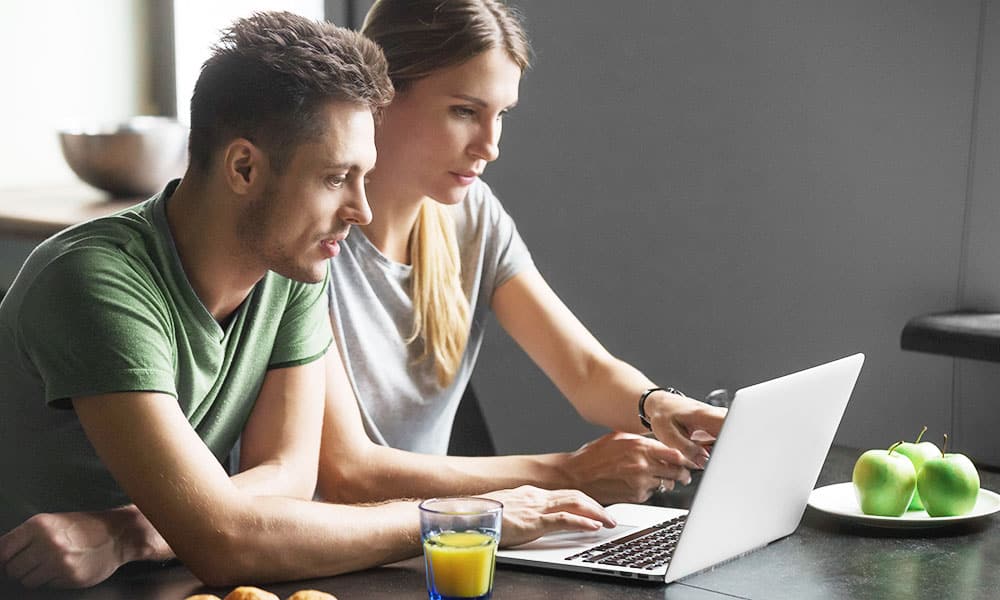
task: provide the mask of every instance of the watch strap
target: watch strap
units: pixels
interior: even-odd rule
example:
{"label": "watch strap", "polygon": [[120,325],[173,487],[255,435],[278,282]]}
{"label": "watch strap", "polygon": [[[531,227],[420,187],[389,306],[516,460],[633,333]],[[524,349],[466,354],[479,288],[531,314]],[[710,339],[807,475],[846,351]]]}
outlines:
{"label": "watch strap", "polygon": [[657,391],[666,391],[664,388],[654,387],[645,390],[641,395],[638,404],[638,414],[641,424],[648,430],[652,431],[651,424],[645,412],[645,401],[649,395]]}
{"label": "watch strap", "polygon": [[652,426],[645,412],[645,402],[649,395],[657,391],[664,391],[668,393],[686,397],[686,395],[682,392],[672,387],[665,388],[653,387],[645,390],[641,395],[638,404],[638,415],[641,423],[647,430],[652,431]]}

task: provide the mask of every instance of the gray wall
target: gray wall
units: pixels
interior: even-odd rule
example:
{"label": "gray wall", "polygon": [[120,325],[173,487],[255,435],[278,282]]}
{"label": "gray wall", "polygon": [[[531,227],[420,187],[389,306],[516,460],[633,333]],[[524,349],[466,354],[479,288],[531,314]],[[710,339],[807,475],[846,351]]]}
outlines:
{"label": "gray wall", "polygon": [[[974,301],[984,307],[1000,308],[995,262],[1000,212],[996,206],[1000,85],[998,1],[775,1],[746,2],[572,2],[520,2],[535,46],[536,63],[522,83],[520,104],[506,123],[501,158],[485,175],[517,221],[539,267],[556,291],[612,352],[643,370],[655,381],[700,395],[719,386],[735,388],[861,350],[869,357],[836,441],[860,447],[883,446],[929,426],[935,441],[946,431],[976,458],[1000,465],[992,407],[1000,381],[1000,366],[900,351],[899,332],[909,317]],[[516,346],[494,327],[474,380],[502,452],[566,450],[602,432],[582,421]],[[982,23],[985,59],[978,62]]]}
{"label": "gray wall", "polygon": [[[960,273],[960,305],[987,310],[997,310],[1000,305],[1000,194],[1000,1],[989,0],[983,12],[981,64],[972,147],[971,165],[964,245],[965,254]],[[1000,438],[997,434],[1000,393],[1000,365],[978,361],[956,360],[954,370],[955,380],[954,403],[956,434],[971,455],[988,457],[995,464],[1000,465]]]}

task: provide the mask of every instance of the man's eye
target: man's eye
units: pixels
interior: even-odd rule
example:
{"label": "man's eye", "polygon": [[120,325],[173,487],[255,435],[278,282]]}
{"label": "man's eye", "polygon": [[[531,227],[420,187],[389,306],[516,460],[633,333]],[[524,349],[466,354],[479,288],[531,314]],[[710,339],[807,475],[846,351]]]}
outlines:
{"label": "man's eye", "polygon": [[338,175],[336,176],[331,176],[327,177],[326,181],[328,186],[332,188],[338,188],[343,186],[346,181],[346,176],[342,175]]}

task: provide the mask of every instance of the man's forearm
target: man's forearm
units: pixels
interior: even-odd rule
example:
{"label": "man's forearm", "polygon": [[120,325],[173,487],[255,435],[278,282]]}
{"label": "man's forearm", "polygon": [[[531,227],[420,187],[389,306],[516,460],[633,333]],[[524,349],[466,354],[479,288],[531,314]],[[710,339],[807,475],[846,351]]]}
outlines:
{"label": "man's forearm", "polygon": [[[248,497],[243,509],[214,522],[211,527],[193,526],[202,519],[192,517],[192,530],[173,534],[187,556],[179,556],[191,570],[207,584],[226,585],[249,581],[287,580],[338,574],[406,558],[419,552],[419,532],[417,511],[415,502],[399,502],[377,506],[345,506],[277,496]],[[121,564],[142,560],[166,560],[176,557],[172,548],[135,504],[90,514],[100,522],[119,549],[108,556],[118,556],[118,562],[106,565],[108,574]],[[204,544],[191,544],[194,538],[205,540]]]}
{"label": "man's forearm", "polygon": [[[109,522],[109,528],[120,546],[123,563],[146,560],[159,561],[169,560],[175,557],[171,548],[156,529],[134,504],[106,511]],[[293,492],[289,490],[280,465],[265,464],[235,475],[231,479],[238,489],[252,496],[294,496]]]}
{"label": "man's forearm", "polygon": [[233,585],[252,580],[262,582],[309,578],[344,573],[404,559],[419,553],[419,518],[415,502],[397,502],[375,506],[348,506],[278,497],[258,497],[214,527],[209,544],[192,543],[204,530],[185,535],[181,559],[201,579],[211,585]]}

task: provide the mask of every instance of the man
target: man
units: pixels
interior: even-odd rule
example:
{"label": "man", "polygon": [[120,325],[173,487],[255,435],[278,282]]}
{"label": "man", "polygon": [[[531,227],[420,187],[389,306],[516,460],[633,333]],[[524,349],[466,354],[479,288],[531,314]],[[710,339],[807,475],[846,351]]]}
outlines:
{"label": "man", "polygon": [[[264,13],[234,22],[202,69],[191,103],[190,165],[183,179],[137,207],[60,232],[33,252],[0,307],[0,528],[0,561],[6,574],[28,586],[81,587],[100,582],[126,561],[178,557],[205,583],[218,585],[330,575],[400,559],[419,552],[417,508],[413,501],[363,507],[313,503],[325,387],[323,358],[331,339],[323,292],[328,259],[336,255],[351,226],[370,222],[363,181],[375,163],[373,115],[392,98],[384,59],[376,46],[358,34],[286,13]],[[591,529],[611,523],[599,505],[580,493],[521,489],[494,493],[507,504],[504,543],[517,543],[559,528]],[[221,465],[241,435],[240,472],[231,478]]]}

